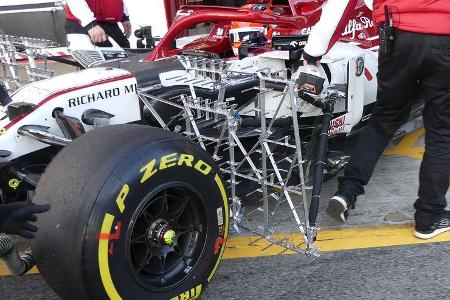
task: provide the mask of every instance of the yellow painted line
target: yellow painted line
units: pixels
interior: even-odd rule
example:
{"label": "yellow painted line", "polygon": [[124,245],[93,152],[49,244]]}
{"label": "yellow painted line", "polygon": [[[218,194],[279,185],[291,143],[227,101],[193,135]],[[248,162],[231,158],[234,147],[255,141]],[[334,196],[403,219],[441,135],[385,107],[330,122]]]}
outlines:
{"label": "yellow painted line", "polygon": [[417,142],[425,133],[425,129],[421,129],[407,135],[401,140],[399,144],[394,147],[390,149],[386,149],[383,154],[387,156],[405,156],[421,160],[423,159],[423,155],[425,150],[424,146],[416,146]]}
{"label": "yellow painted line", "polygon": [[[392,226],[357,228],[350,228],[323,230],[319,231],[316,243],[315,245],[323,252],[327,252],[387,247],[443,242],[450,242],[450,231],[429,240],[422,240],[413,236],[413,226],[403,226]],[[293,254],[293,252],[285,251],[280,246],[272,245],[265,239],[261,240],[256,236],[237,236],[229,239],[223,257],[225,259],[232,259],[271,256],[279,255],[282,251],[282,255]],[[299,234],[292,234],[290,242],[298,244],[303,240]],[[9,274],[0,263],[0,276],[5,276]],[[273,238],[282,239],[287,234],[274,234]],[[33,274],[38,273],[38,269],[34,268],[28,274]]]}
{"label": "yellow painted line", "polygon": [[[386,226],[384,227],[362,228],[332,229],[319,231],[315,245],[323,252],[374,248],[431,243],[442,242],[450,242],[450,232],[438,236],[429,240],[422,240],[413,236],[413,226]],[[269,242],[265,240],[260,240],[253,242],[259,237],[251,236],[241,236],[230,239],[227,244],[227,248],[224,254],[224,259],[230,259],[269,256],[279,255],[282,251],[284,254],[295,254],[292,252],[284,252],[282,247],[274,245],[270,246]],[[294,234],[289,241],[296,245],[303,241],[299,234]],[[283,239],[287,234],[274,234],[273,238]]]}
{"label": "yellow painted line", "polygon": [[[9,273],[3,265],[3,264],[0,263],[0,277],[10,275]],[[35,267],[34,267],[26,274],[38,274],[39,272],[37,268]]]}

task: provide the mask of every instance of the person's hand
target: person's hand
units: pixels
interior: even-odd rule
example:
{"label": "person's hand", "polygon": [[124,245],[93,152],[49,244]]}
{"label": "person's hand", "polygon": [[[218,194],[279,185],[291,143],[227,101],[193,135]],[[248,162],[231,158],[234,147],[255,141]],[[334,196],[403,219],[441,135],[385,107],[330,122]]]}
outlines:
{"label": "person's hand", "polygon": [[0,205],[0,232],[9,234],[18,235],[23,237],[27,239],[32,239],[35,237],[34,233],[36,233],[38,229],[37,227],[29,222],[34,222],[38,220],[35,214],[44,213],[50,209],[50,205],[38,205],[26,203],[13,203],[15,204]]}
{"label": "person's hand", "polygon": [[322,56],[315,56],[309,55],[305,50],[303,53],[303,64],[305,67],[309,65],[315,66],[318,67],[320,66],[320,64]]}
{"label": "person's hand", "polygon": [[314,62],[309,62],[305,59],[303,59],[303,66],[313,65],[314,66],[319,67],[321,62],[319,61],[321,60],[318,60]]}
{"label": "person's hand", "polygon": [[131,21],[124,21],[122,22],[121,22],[124,29],[124,32],[123,32],[127,39],[128,38],[131,36],[132,32],[132,26],[130,22]]}
{"label": "person's hand", "polygon": [[97,25],[87,31],[89,35],[91,40],[94,44],[99,43],[105,42],[107,39],[107,35],[101,26]]}

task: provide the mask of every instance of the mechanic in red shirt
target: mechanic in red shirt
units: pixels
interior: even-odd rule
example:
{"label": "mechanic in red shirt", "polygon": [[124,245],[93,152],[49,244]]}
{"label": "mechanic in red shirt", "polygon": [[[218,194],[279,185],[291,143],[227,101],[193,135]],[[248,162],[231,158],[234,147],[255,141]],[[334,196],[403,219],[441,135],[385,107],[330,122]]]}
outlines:
{"label": "mechanic in red shirt", "polygon": [[[123,0],[66,0],[66,34],[85,34],[89,35],[92,42],[98,46],[103,47],[111,47],[112,45],[107,38],[109,35],[117,44],[123,48],[131,48],[128,39],[131,35],[132,29],[128,12]],[[117,24],[121,22],[124,29],[124,33]]]}
{"label": "mechanic in red shirt", "polygon": [[[349,162],[344,171],[344,176],[339,179],[339,189],[330,201],[327,211],[332,217],[345,222],[349,213],[349,209],[353,209],[357,197],[365,192],[363,186],[368,183],[378,159],[400,125],[406,121],[410,113],[412,99],[421,94],[425,100],[423,115],[424,126],[426,130],[424,157],[420,169],[418,199],[415,203],[415,236],[424,239],[431,238],[450,229],[450,212],[446,210],[446,194],[449,188],[450,174],[450,0],[374,0],[365,2],[374,8],[373,18],[380,27],[380,41],[377,100],[370,120],[361,135],[353,151]],[[323,8],[321,19],[312,30],[304,50],[304,61],[308,64],[318,64],[321,58],[338,39],[346,24],[358,0],[329,0]],[[384,32],[390,32],[388,38],[383,40]],[[386,23],[394,25],[385,27]]]}

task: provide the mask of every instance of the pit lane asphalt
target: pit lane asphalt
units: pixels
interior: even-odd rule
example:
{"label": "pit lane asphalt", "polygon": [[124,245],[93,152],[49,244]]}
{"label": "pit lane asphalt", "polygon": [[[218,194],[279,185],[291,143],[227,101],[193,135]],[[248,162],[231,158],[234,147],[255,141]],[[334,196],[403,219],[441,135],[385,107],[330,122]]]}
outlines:
{"label": "pit lane asphalt", "polygon": [[[329,252],[323,254],[321,258],[309,264],[301,264],[293,261],[293,256],[264,257],[244,259],[235,259],[223,261],[217,275],[203,296],[203,300],[230,299],[448,299],[450,292],[450,243],[437,243],[412,246],[392,247],[364,250]],[[6,277],[0,278],[1,293],[8,299],[59,299],[47,286],[40,275],[28,275],[20,278]]]}

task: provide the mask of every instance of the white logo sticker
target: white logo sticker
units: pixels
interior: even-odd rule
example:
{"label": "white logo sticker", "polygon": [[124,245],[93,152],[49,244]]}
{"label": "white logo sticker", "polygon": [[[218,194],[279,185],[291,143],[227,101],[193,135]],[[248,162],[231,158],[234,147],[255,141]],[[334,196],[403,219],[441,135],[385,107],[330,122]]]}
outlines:
{"label": "white logo sticker", "polygon": [[216,36],[220,36],[218,37],[223,36],[224,32],[223,28],[218,28],[216,31],[215,37]]}
{"label": "white logo sticker", "polygon": [[222,207],[218,207],[220,208],[217,208],[217,213],[218,225],[221,226],[223,225],[223,212]]}
{"label": "white logo sticker", "polygon": [[195,11],[191,10],[181,10],[179,11],[178,11],[176,15],[179,16],[189,16]]}
{"label": "white logo sticker", "polygon": [[374,22],[368,18],[366,17],[360,17],[358,22],[356,19],[354,19],[350,20],[345,28],[344,33],[343,31],[342,36],[350,35],[351,33],[351,37],[353,40],[356,36],[356,33],[368,28],[374,27]]}

